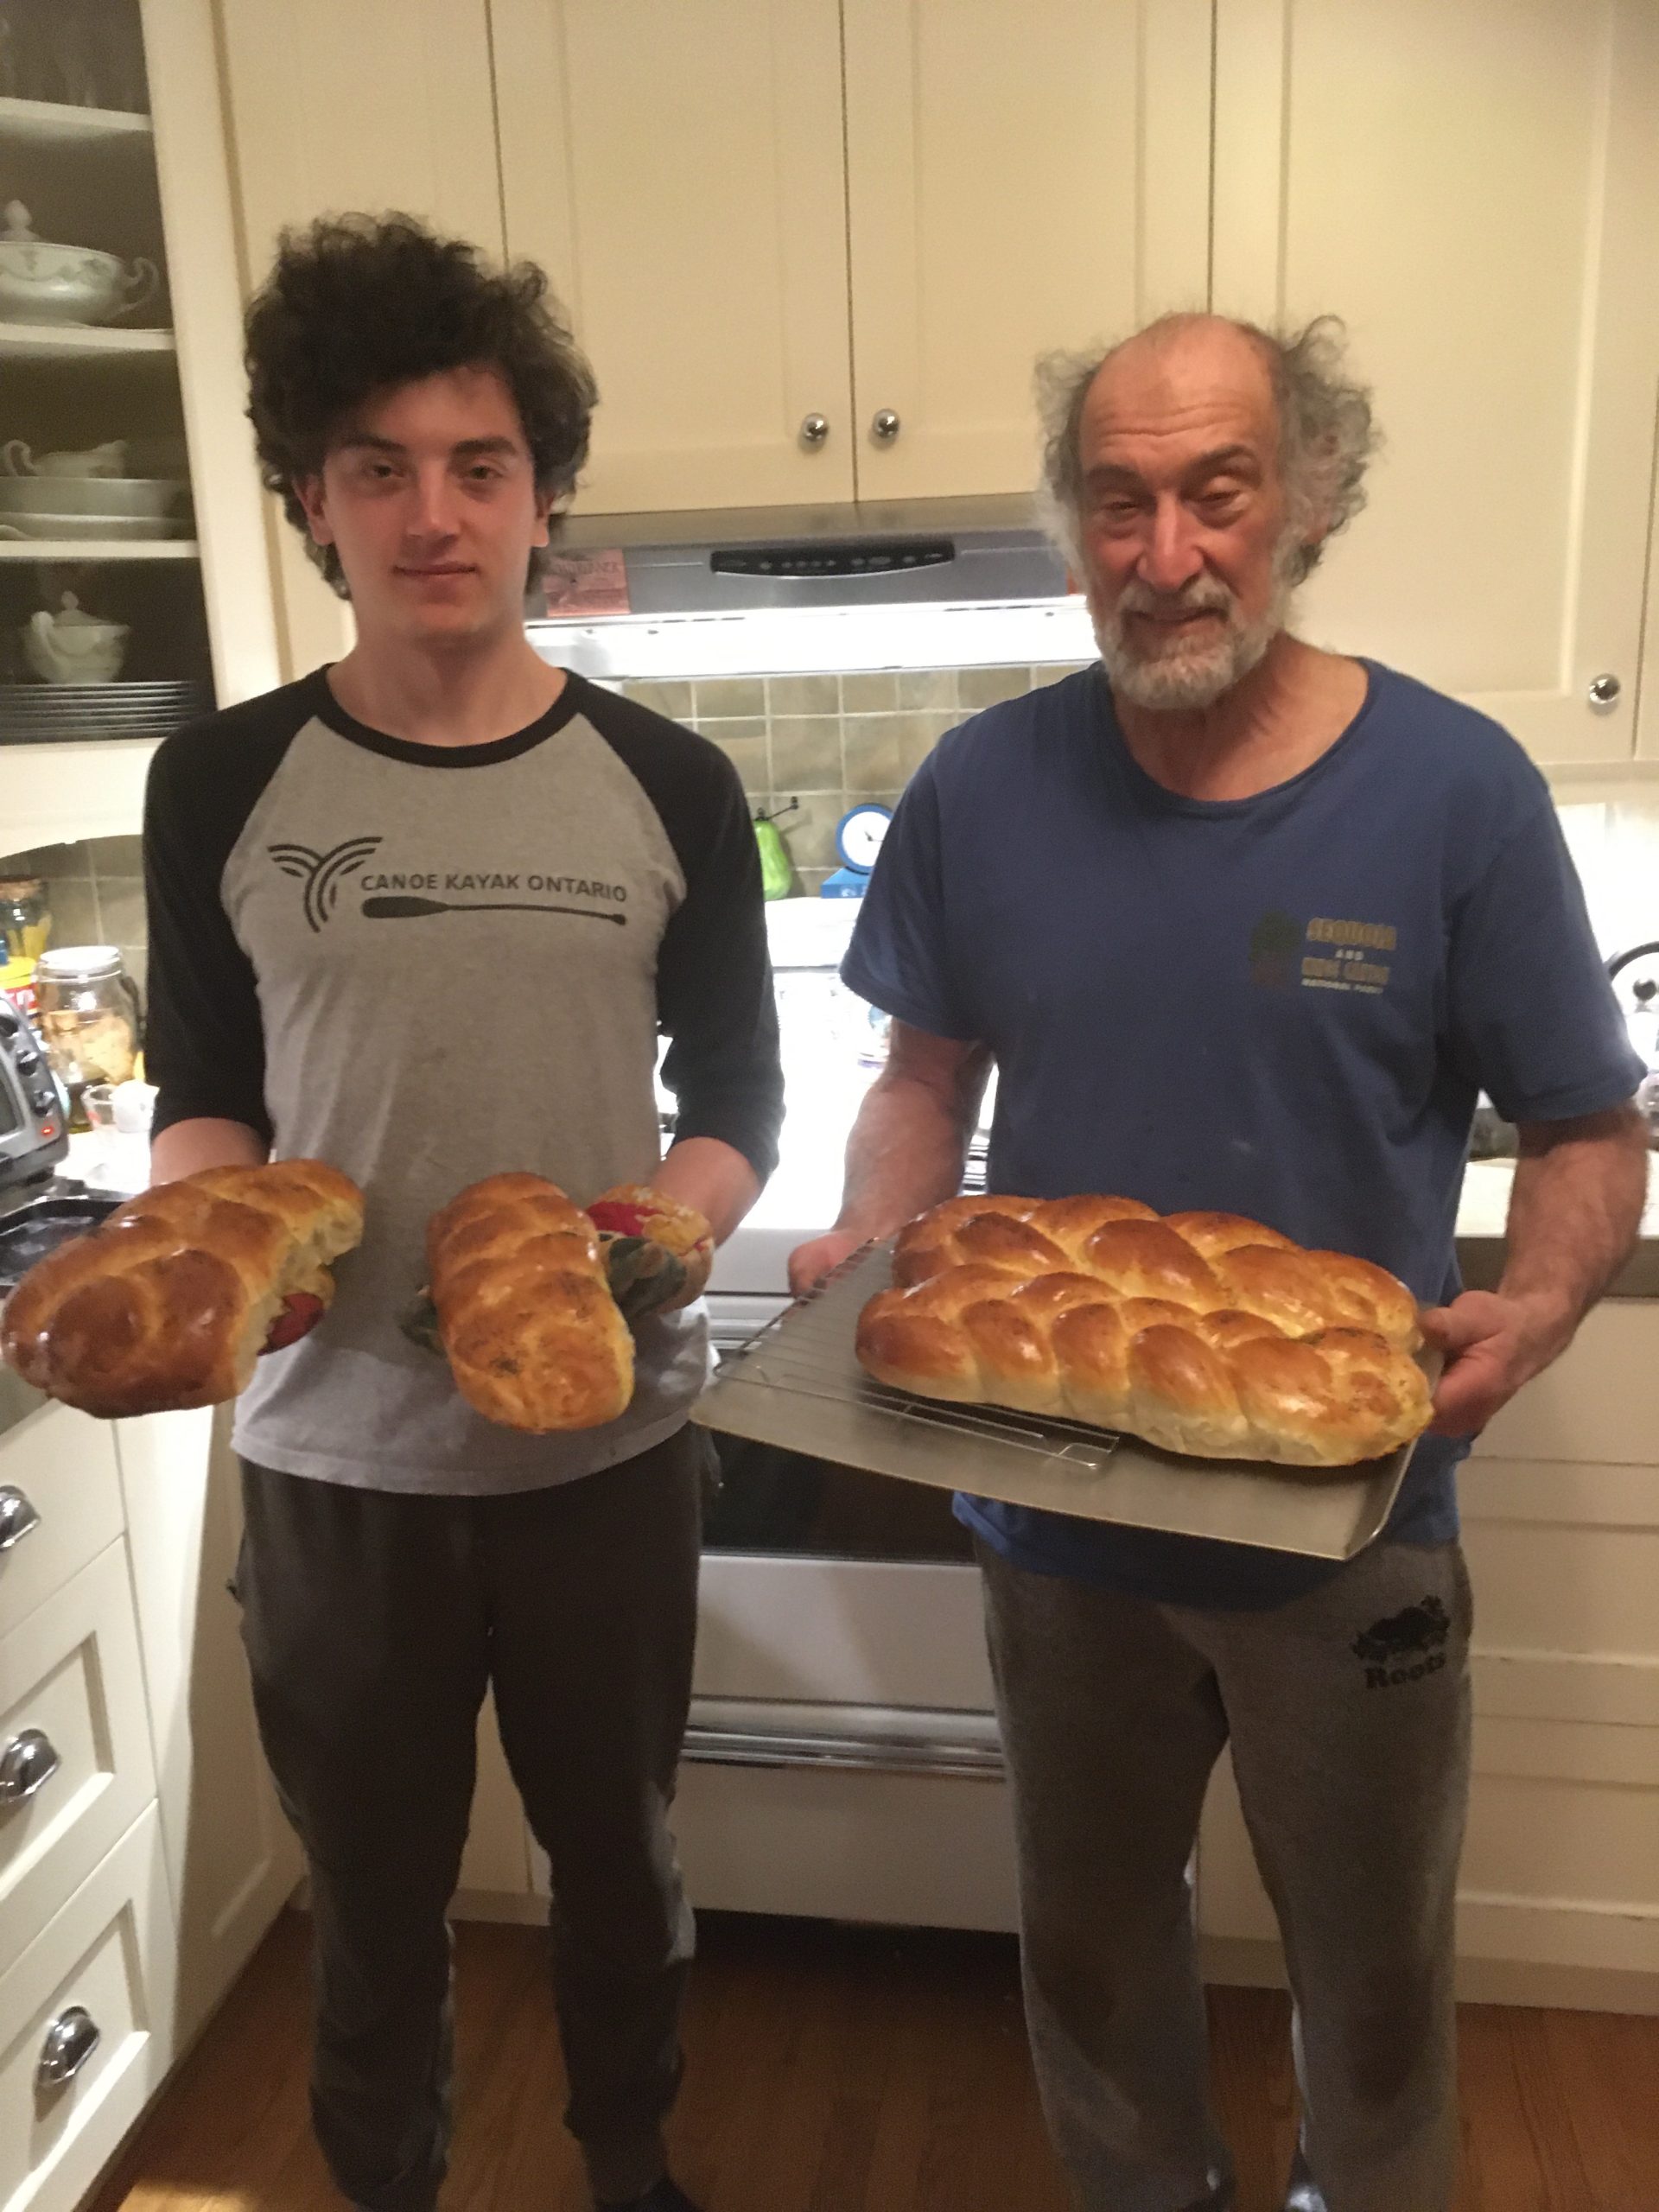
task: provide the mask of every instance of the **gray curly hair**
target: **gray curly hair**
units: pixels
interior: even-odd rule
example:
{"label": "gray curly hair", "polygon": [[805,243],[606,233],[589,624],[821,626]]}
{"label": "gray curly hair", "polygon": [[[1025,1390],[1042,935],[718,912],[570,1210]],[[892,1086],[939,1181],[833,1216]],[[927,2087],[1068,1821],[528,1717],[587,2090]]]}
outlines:
{"label": "gray curly hair", "polygon": [[1373,417],[1370,389],[1349,372],[1345,355],[1345,326],[1336,315],[1320,315],[1293,333],[1274,333],[1243,320],[1172,313],[1102,352],[1051,355],[1039,364],[1036,379],[1044,430],[1043,502],[1047,526],[1070,559],[1077,562],[1084,486],[1080,445],[1081,420],[1090,389],[1103,365],[1134,338],[1173,336],[1184,327],[1211,320],[1228,321],[1259,348],[1269,370],[1280,429],[1280,468],[1287,499],[1288,573],[1291,582],[1300,583],[1319,563],[1326,543],[1359,512],[1365,503],[1364,474],[1382,439]]}

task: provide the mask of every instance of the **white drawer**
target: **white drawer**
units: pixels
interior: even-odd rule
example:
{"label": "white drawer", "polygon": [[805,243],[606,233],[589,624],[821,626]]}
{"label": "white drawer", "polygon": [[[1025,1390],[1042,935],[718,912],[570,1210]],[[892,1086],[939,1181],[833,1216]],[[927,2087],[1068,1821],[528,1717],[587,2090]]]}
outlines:
{"label": "white drawer", "polygon": [[[0,1980],[0,2212],[72,2212],[160,2084],[171,2055],[175,1941],[156,1809],[149,1808]],[[41,2087],[37,2072],[53,2025],[73,2007],[83,2007],[98,2030],[98,2044],[73,2078],[57,2088]]]}
{"label": "white drawer", "polygon": [[0,1642],[0,1789],[4,1788],[8,1753],[18,1783],[57,1764],[25,1800],[0,1800],[0,1974],[9,1968],[129,1827],[156,1793],[137,1632],[124,1547],[118,1539]]}
{"label": "white drawer", "polygon": [[[112,1541],[124,1525],[114,1442],[108,1426],[65,1407],[42,1408],[0,1440],[0,1509],[10,1508],[8,1519],[33,1516],[35,1523],[0,1554],[0,1637]],[[25,1501],[19,1509],[8,1492]]]}

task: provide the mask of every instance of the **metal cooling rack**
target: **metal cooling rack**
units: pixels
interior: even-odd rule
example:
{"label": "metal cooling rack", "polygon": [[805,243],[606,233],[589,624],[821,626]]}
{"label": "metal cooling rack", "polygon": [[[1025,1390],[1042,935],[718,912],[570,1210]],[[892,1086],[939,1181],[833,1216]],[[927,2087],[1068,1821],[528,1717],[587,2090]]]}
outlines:
{"label": "metal cooling rack", "polygon": [[1414,1448],[1351,1468],[1318,1471],[1185,1457],[1069,1420],[1053,1420],[990,1406],[961,1406],[918,1398],[873,1381],[859,1366],[853,1351],[857,1318],[868,1299],[891,1284],[891,1241],[859,1251],[739,1350],[723,1357],[719,1375],[693,1412],[699,1424],[764,1445],[1019,1505],[1175,1533],[1333,1559],[1351,1557],[1382,1529]]}

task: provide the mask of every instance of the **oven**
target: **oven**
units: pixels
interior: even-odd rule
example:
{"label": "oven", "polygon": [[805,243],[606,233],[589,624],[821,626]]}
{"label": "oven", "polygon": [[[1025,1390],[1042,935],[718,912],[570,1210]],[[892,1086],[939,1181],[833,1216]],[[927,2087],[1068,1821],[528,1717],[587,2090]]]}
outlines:
{"label": "oven", "polygon": [[[714,1434],[721,1478],[705,1518],[697,1662],[676,1823],[692,1900],[705,1906],[909,1923],[1009,1929],[1016,1924],[1012,1831],[970,1541],[946,1493],[791,1452]],[[717,1255],[708,1300],[715,1353],[735,1350],[785,1308],[788,1252],[834,1218],[846,1133],[874,1070],[846,1046],[868,1023],[836,1007],[833,964],[788,965],[794,916],[773,916],[788,1103],[781,1165],[753,1215]],[[814,936],[850,925],[852,901],[836,919],[814,922]]]}

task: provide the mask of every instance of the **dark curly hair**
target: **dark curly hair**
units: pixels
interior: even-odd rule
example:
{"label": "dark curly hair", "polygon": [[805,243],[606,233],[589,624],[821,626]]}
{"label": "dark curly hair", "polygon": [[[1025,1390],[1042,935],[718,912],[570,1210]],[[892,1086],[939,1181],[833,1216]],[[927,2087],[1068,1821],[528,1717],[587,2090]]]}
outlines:
{"label": "dark curly hair", "polygon": [[[283,499],[285,513],[331,586],[349,596],[337,552],[312,540],[295,484],[320,474],[333,434],[344,417],[378,391],[461,367],[490,366],[499,372],[515,399],[532,460],[537,492],[557,499],[571,492],[586,458],[597,386],[538,266],[524,261],[498,272],[467,242],[439,237],[407,213],[332,215],[282,234],[274,267],[245,312],[245,356],[250,383],[249,407],[263,482]],[[528,581],[539,575],[543,549],[535,549]]]}

